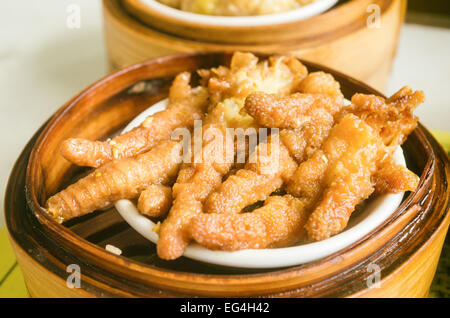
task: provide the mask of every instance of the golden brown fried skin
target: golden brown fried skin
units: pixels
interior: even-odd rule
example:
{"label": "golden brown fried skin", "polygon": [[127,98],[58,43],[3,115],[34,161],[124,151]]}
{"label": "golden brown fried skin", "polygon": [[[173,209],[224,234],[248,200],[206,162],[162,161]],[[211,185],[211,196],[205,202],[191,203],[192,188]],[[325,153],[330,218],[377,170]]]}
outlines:
{"label": "golden brown fried skin", "polygon": [[[374,190],[371,177],[383,177],[393,166],[386,162],[381,169],[376,165],[378,157],[383,155],[384,146],[374,130],[362,121],[351,115],[347,115],[333,130],[323,149],[318,150],[311,159],[301,165],[299,178],[303,197],[294,202],[297,204],[286,209],[286,204],[280,197],[270,197],[262,208],[249,213],[237,214],[211,214],[199,216],[193,221],[191,231],[192,235],[197,242],[211,249],[236,250],[251,248],[280,247],[288,246],[303,238],[306,229],[310,239],[321,240],[340,232],[347,224],[348,220],[356,205],[369,196]],[[394,184],[394,180],[386,179],[391,182],[393,187],[404,190],[408,183]],[[310,209],[316,205],[318,200],[318,204],[310,216]],[[411,174],[407,169],[402,169],[402,173]],[[414,182],[410,182],[409,186],[414,186]]]}
{"label": "golden brown fried skin", "polygon": [[208,70],[201,70],[197,73],[203,78],[203,86],[208,87],[208,91],[211,98],[210,109],[220,102],[228,98],[241,99],[245,99],[250,93],[261,91],[261,92],[281,94],[288,94],[292,93],[307,74],[307,69],[299,60],[294,57],[286,56],[274,56],[266,60],[258,62],[258,58],[254,55],[250,53],[235,52],[232,57],[230,67],[221,66]]}
{"label": "golden brown fried skin", "polygon": [[288,149],[290,154],[299,163],[304,161],[307,159],[321,146],[328,136],[331,130],[335,124],[335,120],[332,114],[326,110],[321,108],[313,109],[314,117],[315,119],[301,128],[292,130],[288,129],[284,129],[280,131],[280,139]]}
{"label": "golden brown fried skin", "polygon": [[182,147],[181,143],[170,141],[164,141],[150,151],[140,155],[133,159],[114,160],[95,170],[85,177],[58,193],[48,199],[46,205],[47,210],[53,218],[61,222],[110,206],[116,201],[122,199],[132,199],[138,197],[141,192],[149,185],[155,183],[166,183],[176,176],[181,162],[181,153]]}
{"label": "golden brown fried skin", "polygon": [[[193,217],[201,213],[203,209],[202,205],[207,196],[219,186],[223,177],[229,170],[232,165],[234,155],[234,151],[230,151],[228,155],[226,149],[234,150],[234,141],[227,137],[225,130],[221,123],[220,111],[209,113],[201,130],[206,134],[203,137],[203,145],[201,151],[201,160],[198,160],[194,154],[193,158],[194,162],[183,167],[173,188],[174,201],[168,216],[161,225],[157,247],[158,256],[163,259],[175,259],[181,256],[191,239],[189,232],[189,226]],[[211,135],[205,138],[212,131]],[[227,155],[232,156],[227,159]]]}
{"label": "golden brown fried skin", "polygon": [[272,95],[261,93],[250,94],[246,101],[245,109],[248,113],[253,116],[258,124],[268,127],[276,127],[281,128],[285,127],[294,129],[282,129],[280,132],[280,138],[285,146],[289,149],[290,154],[299,162],[306,160],[314,151],[320,147],[323,142],[328,136],[329,132],[334,125],[337,117],[344,107],[344,97],[340,90],[340,84],[329,74],[321,72],[309,73],[305,78],[301,80],[297,88],[301,93],[292,94],[287,96],[279,95]]}
{"label": "golden brown fried skin", "polygon": [[105,142],[99,141],[92,141],[81,138],[70,138],[64,141],[61,147],[61,154],[69,161],[80,166],[98,167],[114,159],[120,159],[132,157],[149,150],[163,140],[170,138],[172,131],[178,127],[191,127],[195,119],[201,119],[207,104],[208,94],[204,88],[192,89],[189,84],[190,78],[190,73],[181,73],[175,79],[170,89],[169,102],[167,109],[150,116],[139,126],[130,131]]}
{"label": "golden brown fried skin", "polygon": [[307,215],[304,200],[298,199],[286,194],[285,196],[272,196],[267,199],[264,206],[249,213],[233,214],[202,214],[196,217],[193,221],[190,230],[192,237],[200,244],[210,249],[217,249],[231,251],[246,249],[275,248],[289,246],[301,240],[305,235],[304,225],[307,219]]}
{"label": "golden brown fried skin", "polygon": [[414,191],[417,187],[419,183],[420,178],[406,167],[401,165],[395,164],[389,156],[378,168],[374,175],[372,177],[372,182],[374,185],[376,194],[397,193],[409,191]]}
{"label": "golden brown fried skin", "polygon": [[[140,197],[138,206],[146,215],[160,217],[172,205],[168,216],[161,226],[157,252],[162,259],[174,259],[181,256],[192,238],[209,248],[230,250],[287,246],[307,237],[314,240],[321,240],[342,231],[356,205],[367,197],[375,190],[380,193],[406,191],[417,186],[418,178],[407,169],[393,164],[390,156],[395,146],[401,144],[418,122],[411,112],[424,98],[423,93],[404,88],[387,100],[375,96],[356,94],[352,99],[352,105],[344,109],[339,83],[330,75],[322,72],[307,74],[306,68],[295,58],[280,56],[259,63],[254,55],[247,53],[235,53],[230,66],[198,71],[203,87],[195,89],[190,88],[188,73],[179,75],[172,86],[168,111],[149,117],[142,125],[131,132],[107,142],[94,142],[83,140],[65,144],[63,151],[71,154],[79,164],[97,166],[108,160],[136,155],[135,151],[156,147],[134,159],[115,160],[106,164],[72,186],[50,198],[47,203],[48,210],[57,220],[61,221],[111,205],[116,200]],[[265,155],[255,162],[235,164],[232,159],[236,156],[237,147],[225,132],[226,127],[244,128],[261,126],[285,128],[280,131],[280,140],[272,145],[273,139],[269,138],[270,149],[277,148],[280,153],[280,160]],[[186,126],[203,115],[207,107],[208,112],[202,128],[203,132],[213,129],[216,133],[203,135],[203,149],[192,154],[192,163],[179,164],[181,145],[176,156],[168,153],[171,142],[161,140],[168,139],[174,128]],[[259,200],[266,200],[264,206],[248,213],[238,213]],[[282,196],[269,196],[284,186],[289,194]],[[172,190],[166,186],[178,172],[177,180]],[[244,157],[250,161],[249,150],[244,148]],[[230,154],[223,149],[232,149]],[[174,199],[171,203],[171,191]]]}
{"label": "golden brown fried skin", "polygon": [[272,128],[284,128],[295,129],[300,128],[316,119],[314,110],[320,108],[328,110],[339,109],[339,106],[336,105],[335,99],[329,96],[321,94],[310,94],[296,93],[288,96],[269,94],[258,92],[249,95],[245,102],[245,109],[261,126]]}
{"label": "golden brown fried skin", "polygon": [[172,204],[172,191],[171,187],[158,184],[149,185],[140,195],[138,202],[138,210],[143,214],[150,217],[162,217],[166,215],[170,208]]}
{"label": "golden brown fried skin", "polygon": [[264,200],[273,192],[281,187],[292,175],[297,168],[297,164],[291,157],[285,146],[276,139],[272,138],[267,142],[260,143],[250,158],[244,169],[240,170],[234,175],[229,176],[227,180],[221,184],[217,191],[211,194],[205,202],[205,211],[209,213],[239,213],[244,208],[258,201]]}
{"label": "golden brown fried skin", "polygon": [[[301,207],[297,209],[286,210],[269,198],[263,207],[252,212],[239,214],[222,214],[216,213],[197,216],[192,223],[191,234],[197,242],[212,249],[236,250],[249,248],[280,247],[294,243],[293,239],[277,244],[270,245],[267,233],[267,224],[274,224],[265,220],[261,215],[270,215],[269,220],[289,220],[291,216],[301,216],[304,221],[309,216],[308,222],[303,222],[300,227],[287,229],[278,224],[272,229],[280,236],[286,235],[294,230],[301,234],[307,231],[310,239],[321,240],[340,232],[344,229],[356,205],[371,195],[374,190],[374,184],[381,191],[405,190],[416,186],[417,179],[412,172],[403,167],[398,167],[392,163],[383,141],[392,141],[388,134],[409,133],[415,125],[415,121],[411,120],[412,106],[421,99],[417,97],[402,97],[403,105],[387,106],[382,99],[383,106],[376,114],[374,109],[356,112],[366,118],[372,118],[371,126],[353,115],[344,115],[338,124],[327,134],[333,125],[333,120],[322,120],[329,123],[328,128],[322,128],[325,132],[322,140],[317,142],[308,155],[310,159],[300,165],[287,190],[300,197]],[[291,130],[285,129],[281,133],[283,144],[287,144],[292,153],[297,153],[300,159],[306,142],[299,142],[305,136],[299,133],[302,129]],[[255,189],[245,183],[236,183],[235,191],[230,191],[230,197],[239,196],[242,189]],[[403,121],[388,132],[382,129],[391,124],[385,119],[377,119],[389,117],[392,122]],[[395,117],[388,114],[390,107],[403,107],[404,110],[397,112]],[[260,215],[261,211],[273,211],[269,213]],[[411,96],[404,93],[396,96]],[[240,211],[239,207],[230,212]],[[389,159],[382,160],[387,154]],[[399,100],[391,97],[390,101]],[[223,183],[220,190],[227,184]],[[325,144],[320,145],[325,138]],[[212,194],[208,200],[213,199]],[[410,105],[406,101],[412,101]],[[239,171],[236,175],[244,172]]]}
{"label": "golden brown fried skin", "polygon": [[[318,198],[316,191],[322,192],[318,203],[308,220],[306,227],[309,239],[321,240],[340,232],[346,225],[357,204],[368,197],[374,190],[371,181],[371,177],[377,169],[377,161],[384,153],[384,145],[374,129],[353,115],[346,115],[330,133],[330,137],[323,145],[321,153],[322,158],[317,157],[305,162],[304,166],[310,165],[316,160],[320,161],[318,170],[322,172],[319,179],[320,185],[315,187],[313,195],[309,192],[308,198]],[[296,175],[303,180],[295,182],[300,184],[311,177],[300,175]]]}
{"label": "golden brown fried skin", "polygon": [[317,116],[317,110],[320,109],[334,116],[334,115],[340,111],[344,105],[344,97],[340,90],[340,84],[334,79],[332,75],[321,72],[317,72],[309,74],[299,82],[297,89],[300,92],[289,95],[281,94],[267,94],[259,92],[251,94],[247,97],[245,104],[245,109],[260,125],[271,128],[283,128],[296,129],[302,127],[306,123],[314,121],[318,122],[322,119]]}
{"label": "golden brown fried skin", "polygon": [[331,74],[320,71],[318,72],[313,72],[309,74],[298,84],[297,90],[302,93],[319,94],[323,94],[337,98],[337,102],[342,102],[343,95],[340,89],[340,84],[334,78]]}
{"label": "golden brown fried skin", "polygon": [[[380,97],[373,95],[355,94],[352,98],[352,104],[349,108],[345,108],[335,117],[340,118],[344,117],[349,113],[356,115],[374,129],[375,129],[382,139],[386,146],[392,149],[386,149],[387,155],[391,154],[393,150],[405,140],[407,136],[417,125],[417,119],[412,112],[424,99],[423,92],[418,91],[414,92],[406,86],[390,98],[386,100]],[[288,191],[295,196],[303,196],[307,193],[315,193],[315,188],[321,186],[315,182],[306,180],[302,180],[301,175],[309,175],[313,176],[323,173],[326,166],[321,160],[323,150],[321,150],[313,155],[317,160],[300,165],[291,183],[288,187]],[[338,156],[346,148],[336,146],[334,153]]]}
{"label": "golden brown fried skin", "polygon": [[[356,131],[346,139],[332,141],[332,136],[327,140],[321,150],[314,154],[315,160],[309,160],[300,166],[287,190],[297,196],[318,196],[322,188],[326,189],[321,196],[320,201],[311,216],[306,226],[309,238],[316,240],[321,240],[340,232],[344,229],[352,212],[357,204],[369,196],[374,190],[374,183],[380,193],[387,191],[403,189],[414,189],[417,185],[418,179],[406,168],[393,165],[390,157],[393,150],[404,141],[409,133],[416,127],[417,121],[412,112],[424,99],[423,92],[413,92],[408,88],[404,88],[387,100],[371,95],[356,94],[352,99],[351,112],[363,120],[364,125],[372,128],[379,139],[377,155],[373,151],[371,156],[361,157],[362,150],[371,144],[368,139],[366,145],[357,146],[359,138],[364,137]],[[319,173],[324,175],[326,179],[311,181],[308,176],[309,172],[313,176]],[[345,110],[341,116],[345,116],[338,126],[342,126],[344,119],[349,118]],[[391,170],[396,167],[398,172],[394,175]],[[352,144],[351,148],[347,147],[350,141]],[[386,160],[385,166],[379,164]],[[326,153],[335,155],[329,157]]]}
{"label": "golden brown fried skin", "polygon": [[[232,58],[230,68],[224,67],[198,72],[203,78],[203,84],[208,86],[208,92],[210,96],[210,104],[203,128],[204,133],[210,127],[222,132],[216,135],[215,144],[226,144],[225,148],[219,149],[214,146],[208,148],[209,140],[203,141],[202,158],[202,163],[195,163],[184,167],[181,173],[183,182],[177,181],[173,188],[174,202],[167,218],[162,224],[157,249],[159,257],[166,259],[174,259],[182,255],[191,238],[188,229],[192,218],[202,212],[204,199],[221,184],[223,178],[233,165],[234,151],[234,141],[225,134],[225,127],[250,127],[253,121],[250,116],[241,115],[240,111],[247,95],[258,90],[269,93],[289,93],[307,73],[306,69],[297,59],[284,57],[275,57],[259,63],[257,58],[253,55],[248,53],[235,53]],[[224,154],[223,149],[233,149]],[[227,156],[231,155],[231,159]]]}
{"label": "golden brown fried skin", "polygon": [[352,104],[348,111],[356,115],[372,127],[377,130],[386,145],[394,148],[404,142],[409,134],[416,128],[418,119],[413,113],[414,109],[425,100],[425,94],[421,91],[415,91],[414,93],[410,87],[404,87],[387,100],[374,95],[356,94],[351,98]]}
{"label": "golden brown fried skin", "polygon": [[363,171],[349,171],[348,174],[339,178],[327,187],[321,200],[310,216],[305,227],[308,233],[308,237],[313,240],[319,241],[328,238],[333,235],[341,232],[347,225],[349,219],[357,204],[368,198],[373,193],[374,189],[370,179],[371,167],[364,167]]}
{"label": "golden brown fried skin", "polygon": [[[219,185],[222,177],[221,173],[217,171],[210,165],[200,167],[195,170],[192,178],[185,183],[177,182],[174,188],[174,200],[168,216],[161,225],[157,247],[158,256],[163,259],[175,259],[181,256],[191,239],[189,232],[188,232],[191,221],[194,217],[202,213],[203,208],[202,203],[205,197]],[[185,169],[192,169],[191,166]]]}
{"label": "golden brown fried skin", "polygon": [[[331,77],[325,76],[328,85],[332,86],[330,89],[337,98],[325,95],[293,94],[288,96],[259,93],[250,94],[246,99],[245,108],[248,113],[254,117],[258,124],[267,126],[278,125],[277,127],[289,127],[288,122],[302,123],[303,127],[293,130],[284,128],[280,133],[281,144],[276,146],[282,151],[277,170],[273,170],[271,174],[265,175],[259,174],[247,167],[227,179],[218,190],[210,195],[205,204],[205,210],[210,213],[238,213],[245,207],[261,200],[265,200],[272,192],[280,188],[292,175],[295,163],[291,156],[299,162],[303,161],[317,149],[326,138],[334,124],[334,115],[344,107],[338,83]],[[316,81],[323,76],[322,72],[311,77]],[[312,86],[305,85],[305,91],[313,90]],[[299,118],[310,118],[305,123]],[[285,174],[282,179],[278,173]],[[311,102],[302,104],[306,99]],[[268,161],[273,162],[277,159],[273,158]],[[304,80],[310,79],[308,75]]]}
{"label": "golden brown fried skin", "polygon": [[[331,131],[329,136],[321,147],[322,148],[316,150],[308,160],[300,164],[290,181],[287,187],[287,191],[291,194],[297,197],[307,198],[313,200],[319,196],[323,187],[326,172],[329,166],[334,164],[347,150],[350,146],[352,137],[351,133],[355,130],[347,129],[347,127],[352,128],[352,120],[346,119],[334,126]],[[345,118],[356,118],[356,117],[348,114]]]}

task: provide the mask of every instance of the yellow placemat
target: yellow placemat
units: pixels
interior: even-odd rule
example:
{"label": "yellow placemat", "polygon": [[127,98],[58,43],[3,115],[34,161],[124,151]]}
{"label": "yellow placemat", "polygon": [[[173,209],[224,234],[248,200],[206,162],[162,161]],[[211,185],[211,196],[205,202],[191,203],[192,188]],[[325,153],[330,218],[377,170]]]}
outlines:
{"label": "yellow placemat", "polygon": [[450,132],[433,130],[432,133],[436,139],[440,142],[443,147],[447,152],[448,155],[450,155]]}
{"label": "yellow placemat", "polygon": [[17,263],[14,253],[8,239],[7,232],[5,227],[0,228],[0,298],[20,298],[29,297],[22,274],[20,268]]}
{"label": "yellow placemat", "polygon": [[[29,297],[20,268],[16,261],[14,253],[10,245],[6,230],[4,227],[0,229],[0,298],[13,297],[18,298]],[[430,293],[430,297],[450,297],[450,236],[447,236],[443,249],[436,274],[431,287]],[[439,131],[432,131],[433,135],[438,139],[448,153],[450,153],[450,133]]]}
{"label": "yellow placemat", "polygon": [[2,227],[4,228],[0,228],[0,254],[1,252],[0,259],[0,281],[8,272],[12,267],[16,261],[16,260],[8,239],[6,228]]}

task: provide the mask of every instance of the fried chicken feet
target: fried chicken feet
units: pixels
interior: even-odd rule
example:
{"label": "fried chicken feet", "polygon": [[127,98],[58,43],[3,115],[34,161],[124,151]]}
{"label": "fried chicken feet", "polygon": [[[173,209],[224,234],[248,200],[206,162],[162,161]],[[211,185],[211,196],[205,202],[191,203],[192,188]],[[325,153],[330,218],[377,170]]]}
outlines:
{"label": "fried chicken feet", "polygon": [[201,119],[207,105],[208,94],[204,88],[200,87],[193,89],[189,86],[190,77],[190,73],[181,73],[176,77],[170,90],[169,103],[167,109],[150,116],[139,126],[128,132],[118,136],[108,141],[92,141],[81,138],[70,138],[63,142],[61,149],[61,154],[69,161],[80,166],[99,167],[107,162],[116,159],[120,159],[129,158],[145,152],[149,150],[163,140],[169,139],[173,130],[178,127],[193,127],[194,120]]}

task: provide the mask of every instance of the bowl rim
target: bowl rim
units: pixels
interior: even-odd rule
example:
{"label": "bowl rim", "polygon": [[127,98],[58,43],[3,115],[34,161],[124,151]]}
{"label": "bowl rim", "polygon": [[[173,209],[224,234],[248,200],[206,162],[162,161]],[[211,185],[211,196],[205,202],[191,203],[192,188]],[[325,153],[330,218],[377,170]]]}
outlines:
{"label": "bowl rim", "polygon": [[261,27],[282,24],[299,21],[306,19],[324,12],[337,4],[339,0],[316,0],[313,2],[296,9],[284,12],[255,16],[217,16],[201,14],[183,11],[169,6],[154,0],[136,0],[147,7],[148,10],[163,16],[167,18],[176,20],[191,24],[198,24],[204,26],[237,27]]}
{"label": "bowl rim", "polygon": [[[260,283],[262,278],[266,282],[276,282],[280,280],[287,280],[291,283],[309,277],[309,273],[316,273],[324,271],[331,275],[327,266],[338,261],[346,268],[352,267],[351,255],[359,251],[364,251],[367,257],[373,256],[374,251],[362,249],[376,238],[379,238],[372,243],[381,248],[383,242],[389,242],[395,238],[389,231],[395,229],[403,231],[408,222],[419,217],[420,208],[411,207],[411,202],[424,200],[423,196],[416,191],[409,194],[390,218],[386,220],[375,229],[353,244],[340,251],[322,259],[307,264],[274,270],[269,273],[244,274],[240,275],[216,275],[185,272],[152,266],[121,256],[115,255],[77,235],[69,229],[53,220],[39,203],[37,189],[33,185],[33,180],[39,173],[39,150],[43,146],[51,131],[57,127],[63,115],[73,111],[81,100],[88,99],[92,94],[108,85],[115,80],[123,81],[122,77],[130,73],[137,72],[151,65],[169,64],[175,59],[197,59],[229,56],[229,53],[194,53],[190,54],[180,54],[153,59],[127,67],[106,76],[88,87],[60,108],[44,126],[32,148],[26,170],[25,185],[25,192],[28,206],[44,229],[51,238],[59,243],[63,242],[66,250],[70,252],[84,251],[83,260],[103,264],[103,270],[115,271],[114,274],[120,275],[119,269],[126,265],[130,270],[143,276],[141,280],[167,289],[182,288],[179,286],[191,286],[190,282],[197,280],[201,277],[207,280],[201,286],[215,286],[223,282],[229,283],[232,289],[243,285]],[[412,134],[424,147],[429,155],[420,178],[419,189],[427,187],[432,183],[436,160],[433,148],[428,138],[432,138],[421,124]],[[318,64],[304,61],[307,67],[311,67],[325,71],[344,79],[349,83],[357,86],[362,90],[384,97],[380,92],[361,82],[339,72]],[[419,247],[423,245],[425,241],[420,243]],[[448,219],[449,213],[444,216]],[[439,222],[443,222],[443,217]]]}

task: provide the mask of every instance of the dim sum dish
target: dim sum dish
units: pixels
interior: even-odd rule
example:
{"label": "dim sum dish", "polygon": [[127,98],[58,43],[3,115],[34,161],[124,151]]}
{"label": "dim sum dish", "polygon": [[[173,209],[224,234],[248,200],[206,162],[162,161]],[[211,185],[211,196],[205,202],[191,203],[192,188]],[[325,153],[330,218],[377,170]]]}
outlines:
{"label": "dim sum dish", "polygon": [[[254,268],[265,268],[289,266],[303,263],[318,259],[331,254],[355,241],[368,233],[382,222],[397,209],[403,198],[404,192],[380,195],[369,200],[357,217],[351,218],[346,231],[320,242],[296,244],[290,247],[279,248],[249,249],[233,252],[207,249],[197,244],[192,244],[187,247],[183,255],[190,258],[205,262],[227,266]],[[158,225],[140,212],[131,200],[119,200],[115,205],[117,210],[134,229],[152,242],[157,243],[158,236],[154,229]],[[167,100],[163,100],[142,113],[128,125],[124,131],[130,130],[138,125],[148,116],[167,107]],[[401,148],[397,148],[393,155],[394,162],[402,166],[406,164]]]}
{"label": "dim sum dish", "polygon": [[[413,111],[426,101],[424,92],[405,86],[387,98],[365,85],[332,70],[286,55],[258,56],[243,51],[231,54],[197,54],[166,57],[136,65],[113,74],[93,85],[59,110],[30,143],[18,163],[27,164],[26,177],[16,165],[12,179],[25,181],[26,207],[11,209],[20,194],[18,181],[9,183],[6,206],[8,225],[20,265],[47,264],[54,273],[76,258],[89,279],[81,292],[97,294],[90,286],[95,286],[102,295],[163,295],[256,296],[282,295],[297,296],[424,296],[428,291],[448,225],[448,157],[420,123]],[[369,282],[373,265],[381,271],[381,288],[374,289]],[[55,280],[55,290],[46,292],[70,293]],[[38,284],[36,275],[30,273],[28,286]],[[411,278],[419,267],[424,276]]]}

